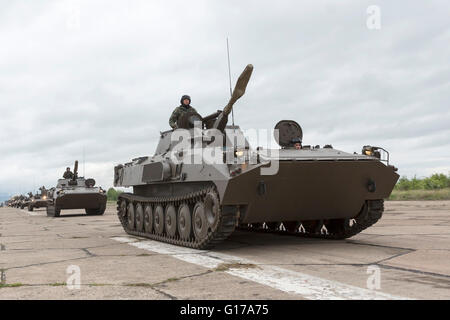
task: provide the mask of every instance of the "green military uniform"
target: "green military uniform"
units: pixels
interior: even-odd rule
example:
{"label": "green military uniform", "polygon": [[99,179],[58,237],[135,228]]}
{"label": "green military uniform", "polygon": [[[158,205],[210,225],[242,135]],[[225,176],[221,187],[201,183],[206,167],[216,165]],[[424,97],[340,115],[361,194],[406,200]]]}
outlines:
{"label": "green military uniform", "polygon": [[180,117],[184,114],[189,111],[194,112],[196,112],[195,108],[188,106],[180,105],[179,107],[175,108],[169,120],[169,123],[171,127],[175,129],[177,126],[177,122]]}
{"label": "green military uniform", "polygon": [[[189,111],[192,112],[197,112],[194,108],[190,106],[191,98],[187,95],[183,95],[180,101],[181,105],[174,110],[169,120],[169,125],[174,129],[178,128],[177,127],[177,122],[180,117],[184,114]],[[186,99],[190,100],[188,105],[184,105],[183,101]]]}
{"label": "green military uniform", "polygon": [[63,178],[66,179],[73,179],[73,173],[70,171],[65,171],[63,175]]}

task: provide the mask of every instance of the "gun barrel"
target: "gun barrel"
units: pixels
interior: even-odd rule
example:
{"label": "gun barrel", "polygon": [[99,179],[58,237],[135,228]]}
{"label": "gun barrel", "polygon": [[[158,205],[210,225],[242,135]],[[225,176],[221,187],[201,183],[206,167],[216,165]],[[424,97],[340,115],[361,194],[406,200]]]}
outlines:
{"label": "gun barrel", "polygon": [[74,166],[74,173],[73,171],[74,177],[77,177],[78,171],[78,162],[76,159]]}
{"label": "gun barrel", "polygon": [[253,65],[248,64],[242,73],[239,77],[236,83],[232,96],[220,115],[218,117],[215,122],[213,127],[223,132],[225,128],[228,121],[228,115],[231,113],[233,106],[238,99],[244,95],[247,86],[253,71]]}
{"label": "gun barrel", "polygon": [[223,111],[224,115],[229,115],[231,111],[233,106],[238,99],[244,95],[249,81],[253,71],[253,65],[249,63],[239,77],[237,81],[231,97],[227,105],[224,109]]}

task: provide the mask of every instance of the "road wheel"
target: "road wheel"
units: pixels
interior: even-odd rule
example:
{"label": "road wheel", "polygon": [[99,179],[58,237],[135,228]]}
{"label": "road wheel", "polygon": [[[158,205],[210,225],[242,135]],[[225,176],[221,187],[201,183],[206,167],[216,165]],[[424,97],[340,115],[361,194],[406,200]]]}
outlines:
{"label": "road wheel", "polygon": [[133,203],[129,203],[127,207],[127,217],[128,227],[130,230],[134,230],[135,228],[135,212]]}
{"label": "road wheel", "polygon": [[146,233],[151,233],[153,230],[153,211],[151,205],[147,204],[145,207],[144,212],[144,229]]}
{"label": "road wheel", "polygon": [[252,229],[261,229],[263,227],[263,223],[251,223],[250,226]]}
{"label": "road wheel", "polygon": [[267,222],[265,223],[268,230],[274,231],[279,230],[279,229],[281,225],[281,223],[279,222]]}
{"label": "road wheel", "polygon": [[352,219],[332,219],[325,221],[325,226],[329,234],[336,236],[337,238],[341,238],[342,235],[349,231],[353,224],[353,223]]}
{"label": "road wheel", "polygon": [[212,230],[215,230],[219,221],[220,207],[219,199],[217,195],[214,191],[209,191],[206,195],[204,199],[204,212],[206,216],[209,226]]}
{"label": "road wheel", "polygon": [[171,237],[175,237],[177,228],[177,223],[176,219],[177,215],[176,207],[172,204],[170,204],[166,206],[165,217],[165,227],[167,236]]}
{"label": "road wheel", "polygon": [[283,225],[286,230],[286,231],[290,232],[294,232],[298,231],[298,226],[299,228],[300,223],[296,221],[283,221]]}
{"label": "road wheel", "polygon": [[157,205],[154,211],[154,225],[155,233],[159,235],[162,235],[164,231],[164,209],[162,205]]}
{"label": "road wheel", "polygon": [[193,232],[197,241],[201,241],[207,238],[209,226],[207,217],[205,213],[205,206],[203,202],[200,201],[195,204],[193,211]]}
{"label": "road wheel", "polygon": [[122,218],[126,217],[127,209],[127,204],[125,200],[123,200],[120,202],[119,211],[120,215]]}
{"label": "road wheel", "polygon": [[306,233],[312,234],[316,234],[320,233],[323,226],[323,220],[311,220],[307,221],[303,221],[302,224],[302,225]]}
{"label": "road wheel", "polygon": [[144,229],[144,214],[142,205],[139,203],[138,203],[135,208],[135,213],[136,229],[137,231],[142,232]]}
{"label": "road wheel", "polygon": [[181,204],[178,210],[178,231],[181,238],[181,239],[185,240],[189,240],[191,238],[192,234],[192,227],[191,210],[188,204],[186,203],[182,203],[184,204]]}

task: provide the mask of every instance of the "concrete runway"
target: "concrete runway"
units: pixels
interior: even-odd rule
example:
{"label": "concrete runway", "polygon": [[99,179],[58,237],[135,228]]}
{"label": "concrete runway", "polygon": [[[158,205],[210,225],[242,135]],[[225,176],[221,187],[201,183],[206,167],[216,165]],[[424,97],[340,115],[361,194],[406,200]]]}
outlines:
{"label": "concrete runway", "polygon": [[[450,201],[408,202],[385,202],[386,211],[382,219],[375,225],[355,237],[340,241],[322,240],[280,235],[236,232],[225,242],[209,252],[187,249],[129,236],[122,229],[115,214],[115,205],[109,205],[105,216],[89,217],[84,215],[82,210],[63,211],[61,218],[48,218],[44,208],[31,212],[10,208],[0,208],[0,270],[4,284],[0,286],[0,299],[450,299]],[[79,269],[80,289],[68,288],[67,283],[75,285]]]}

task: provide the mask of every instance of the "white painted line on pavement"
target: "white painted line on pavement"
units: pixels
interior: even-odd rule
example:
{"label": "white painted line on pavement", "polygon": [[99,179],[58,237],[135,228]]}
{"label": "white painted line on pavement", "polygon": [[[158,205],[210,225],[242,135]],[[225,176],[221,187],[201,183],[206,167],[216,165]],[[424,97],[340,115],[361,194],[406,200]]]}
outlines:
{"label": "white painted line on pavement", "polygon": [[253,268],[231,268],[223,272],[235,276],[277,289],[288,293],[300,295],[306,299],[333,300],[347,299],[368,300],[391,300],[408,299],[403,297],[387,294],[379,291],[371,290],[317,277],[302,273],[270,265],[260,265],[256,262],[241,258],[225,254],[212,251],[204,251],[180,247],[160,242],[149,240],[143,240],[129,236],[111,238],[114,240],[131,245],[138,248],[162,254],[169,255],[180,260],[208,268],[216,268],[222,264],[233,264],[235,263],[257,265]]}

